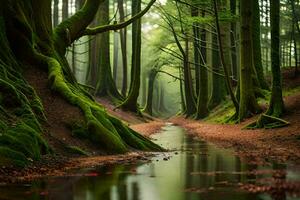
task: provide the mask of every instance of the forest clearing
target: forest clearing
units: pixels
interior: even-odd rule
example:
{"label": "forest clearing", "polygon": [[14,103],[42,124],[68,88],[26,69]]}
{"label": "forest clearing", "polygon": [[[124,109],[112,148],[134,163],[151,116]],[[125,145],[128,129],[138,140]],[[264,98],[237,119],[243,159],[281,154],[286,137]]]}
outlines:
{"label": "forest clearing", "polygon": [[38,199],[171,200],[234,200],[300,200],[300,17],[300,0],[88,0],[3,0],[0,8],[0,200]]}

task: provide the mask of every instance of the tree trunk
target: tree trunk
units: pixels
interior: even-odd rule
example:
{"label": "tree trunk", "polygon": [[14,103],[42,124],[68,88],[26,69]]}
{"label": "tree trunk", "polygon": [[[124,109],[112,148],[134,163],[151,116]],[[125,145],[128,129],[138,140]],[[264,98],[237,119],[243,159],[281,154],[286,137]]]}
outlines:
{"label": "tree trunk", "polygon": [[187,36],[185,39],[185,50],[183,64],[184,85],[184,89],[186,106],[186,115],[187,117],[191,116],[197,112],[196,104],[195,100],[196,100],[194,92],[193,82],[192,81],[192,77],[189,60],[189,42]]}
{"label": "tree trunk", "polygon": [[253,14],[252,10],[253,6],[253,1],[241,1],[241,57],[240,80],[240,100],[239,119],[240,121],[252,114],[259,112],[259,107],[256,99],[254,91],[253,76],[253,57],[252,34]]}
{"label": "tree trunk", "polygon": [[64,20],[68,18],[69,16],[69,8],[68,10],[69,6],[69,1],[67,0],[63,0],[62,11],[62,20]]}
{"label": "tree trunk", "polygon": [[[120,30],[121,51],[122,55],[123,76],[122,88],[122,92],[121,92],[123,96],[126,96],[127,90],[127,76],[128,78],[127,71],[127,28],[125,28]],[[124,22],[125,18],[124,5],[123,6],[124,2],[123,0],[118,0],[118,6],[120,17],[120,22]],[[124,0],[126,1],[128,0]]]}
{"label": "tree trunk", "polygon": [[[206,45],[207,41],[206,34],[205,26],[203,24],[203,27],[201,31],[201,42],[200,47],[197,47],[197,54],[193,56],[198,56],[200,60],[200,69],[199,71],[200,75],[200,79],[198,89],[199,89],[198,93],[197,104],[197,112],[195,117],[196,119],[200,119],[204,118],[209,115],[208,106],[208,75],[206,67],[207,58],[206,49]],[[202,15],[202,17],[205,17],[205,13],[203,10]]]}
{"label": "tree trunk", "polygon": [[271,20],[271,45],[272,75],[272,92],[269,107],[267,114],[275,117],[279,117],[283,114],[284,108],[284,104],[282,96],[282,82],[281,78],[280,61],[280,57],[279,53],[280,49],[280,28],[279,24],[280,18],[280,1],[278,0],[272,0],[270,4]]}
{"label": "tree trunk", "polygon": [[[140,85],[141,63],[141,20],[139,19],[132,24],[132,59],[131,76],[131,80],[129,92],[127,97],[120,107],[124,109],[125,110],[127,110],[140,114],[139,106],[137,102],[139,94]],[[137,14],[137,13],[141,11],[141,0],[133,0],[132,3],[132,14],[133,16]]]}
{"label": "tree trunk", "polygon": [[0,143],[5,145],[0,146],[0,165],[14,165],[23,166],[27,164],[29,159],[38,160],[41,154],[49,152],[48,146],[43,138],[40,123],[46,120],[42,103],[33,89],[25,80],[22,73],[29,68],[39,67],[39,70],[43,70],[48,74],[49,88],[65,99],[68,103],[81,109],[85,119],[84,125],[81,127],[85,136],[99,146],[112,152],[127,152],[130,146],[137,149],[154,149],[159,150],[161,148],[138,134],[123,124],[122,122],[106,113],[102,106],[95,102],[87,92],[78,85],[73,76],[65,57],[66,48],[74,42],[92,21],[98,9],[100,1],[96,0],[87,0],[82,9],[70,18],[67,19],[52,30],[51,13],[51,1],[46,0],[34,1],[36,2],[26,0],[12,1],[7,0],[5,9],[0,8],[0,61],[1,65],[0,74],[1,96],[4,97],[0,104],[1,111],[14,110],[17,112],[1,112],[1,129],[6,129],[5,136],[0,136]]}
{"label": "tree trunk", "polygon": [[217,36],[212,33],[212,80],[212,91],[211,96],[209,102],[209,108],[211,109],[215,107],[220,104],[224,99],[225,101],[226,93],[226,87],[224,77],[220,75],[222,71],[221,63],[220,59],[220,55],[218,49],[218,41]]}
{"label": "tree trunk", "polygon": [[[293,19],[292,30],[292,38],[294,46],[294,50],[295,66],[295,76],[299,75],[298,74],[298,56],[297,45],[297,41],[295,35],[295,26],[299,27],[298,26],[298,22],[296,18],[297,16],[296,17],[295,4],[295,0],[291,0],[292,10],[292,16],[293,14],[292,19]],[[300,34],[300,31],[297,33]]]}
{"label": "tree trunk", "polygon": [[56,27],[58,24],[59,14],[59,10],[58,6],[59,0],[54,0],[53,13],[53,20],[52,18],[53,23],[53,27]]}
{"label": "tree trunk", "polygon": [[[240,112],[239,111],[239,105],[235,96],[233,90],[231,82],[229,73],[229,69],[227,65],[227,64],[231,63],[229,61],[225,61],[230,58],[231,58],[231,54],[230,53],[224,54],[223,47],[223,42],[220,28],[218,14],[218,8],[216,0],[214,0],[214,9],[216,25],[217,29],[218,41],[220,54],[221,60],[221,64],[222,64],[225,77],[225,81],[227,89],[228,92],[234,105],[236,113]],[[230,48],[227,47],[227,50],[230,51]],[[227,58],[227,59],[225,59],[225,54]],[[230,41],[229,44],[230,46]]]}
{"label": "tree trunk", "polygon": [[269,87],[265,79],[263,69],[262,61],[261,48],[260,29],[260,20],[259,1],[257,0],[253,0],[253,9],[252,32],[253,52],[253,62],[256,72],[259,84],[262,89],[269,90]]}
{"label": "tree trunk", "polygon": [[[113,52],[113,79],[116,83],[117,79],[118,66],[119,54],[119,32],[116,30],[113,35],[114,35],[113,48],[114,49]],[[114,12],[116,12],[118,8],[116,8],[115,4],[117,1],[118,0],[114,0],[113,3]],[[116,21],[115,19],[115,23],[117,23]]]}
{"label": "tree trunk", "polygon": [[146,107],[144,108],[144,112],[149,113],[147,114],[153,115],[153,107],[152,109],[153,101],[153,96],[154,84],[157,73],[157,70],[156,69],[152,69],[149,74],[148,81],[148,91],[146,103]]}
{"label": "tree trunk", "polygon": [[[237,80],[238,78],[238,69],[237,60],[238,62],[237,53],[237,44],[236,46],[237,40],[237,23],[238,22],[235,21],[231,22],[231,35],[230,33],[231,39],[231,49],[232,67],[232,72],[233,78]],[[235,16],[236,16],[236,0],[230,0],[230,6],[231,14]]]}
{"label": "tree trunk", "polygon": [[[99,62],[97,63],[98,69],[96,91],[95,90],[96,95],[101,96],[108,96],[114,99],[120,100],[124,99],[123,98],[118,91],[115,83],[112,76],[110,60],[110,47],[109,32],[106,32],[99,35],[99,47],[100,51]],[[105,0],[102,4],[101,2],[99,9],[101,10],[99,13],[98,20],[100,24],[104,25],[109,23],[109,0]]]}

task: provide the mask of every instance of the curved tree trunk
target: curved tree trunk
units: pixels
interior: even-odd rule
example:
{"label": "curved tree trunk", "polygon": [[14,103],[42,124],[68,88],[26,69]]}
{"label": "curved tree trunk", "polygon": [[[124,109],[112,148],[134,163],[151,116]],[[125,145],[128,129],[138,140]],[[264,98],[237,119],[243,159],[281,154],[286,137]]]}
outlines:
{"label": "curved tree trunk", "polygon": [[117,119],[107,114],[102,106],[95,102],[77,83],[72,75],[70,68],[64,56],[67,46],[72,44],[82,34],[97,12],[100,1],[96,0],[87,0],[82,9],[73,16],[58,25],[54,31],[52,30],[51,13],[51,1],[47,0],[33,1],[24,0],[16,1],[10,1],[8,0],[3,3],[6,5],[5,9],[0,8],[0,41],[1,48],[0,53],[0,81],[1,87],[0,94],[4,97],[0,104],[0,125],[2,130],[6,129],[0,138],[0,161],[1,165],[9,165],[13,164],[23,166],[28,163],[28,158],[35,160],[39,159],[41,154],[49,152],[46,142],[43,139],[40,124],[41,120],[46,120],[43,114],[43,105],[33,90],[25,80],[20,72],[28,67],[39,67],[48,72],[49,88],[59,94],[69,103],[80,108],[85,118],[84,133],[90,140],[112,152],[127,152],[129,146],[138,149],[155,149],[157,150],[162,149],[124,125]]}

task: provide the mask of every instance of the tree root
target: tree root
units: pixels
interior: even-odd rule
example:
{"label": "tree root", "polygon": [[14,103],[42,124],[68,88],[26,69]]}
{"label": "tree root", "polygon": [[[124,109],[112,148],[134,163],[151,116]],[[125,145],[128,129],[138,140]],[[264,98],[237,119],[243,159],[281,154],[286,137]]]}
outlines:
{"label": "tree root", "polygon": [[265,114],[262,114],[257,121],[253,122],[249,124],[242,128],[245,129],[257,129],[261,128],[270,129],[284,127],[290,124],[290,123],[282,119]]}
{"label": "tree root", "polygon": [[128,151],[129,147],[140,150],[150,150],[159,151],[163,149],[146,138],[143,137],[129,128],[124,125],[121,121],[113,117],[108,115],[105,110],[101,105],[89,98],[78,89],[77,89],[76,85],[68,83],[65,79],[62,70],[60,63],[54,58],[45,56],[44,59],[48,63],[49,71],[49,80],[53,90],[57,91],[59,93],[70,103],[78,107],[83,111],[86,122],[87,132],[90,135],[86,136],[93,142],[98,144],[102,146],[110,152],[119,153],[123,153]]}

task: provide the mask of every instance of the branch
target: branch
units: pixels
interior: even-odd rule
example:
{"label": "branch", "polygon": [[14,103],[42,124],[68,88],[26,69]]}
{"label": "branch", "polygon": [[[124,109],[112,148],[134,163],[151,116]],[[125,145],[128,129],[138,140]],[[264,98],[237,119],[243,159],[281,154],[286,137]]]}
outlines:
{"label": "branch", "polygon": [[185,81],[183,79],[172,74],[165,71],[159,70],[157,72],[159,73],[163,73],[172,77],[177,80]]}
{"label": "branch", "polygon": [[53,37],[55,44],[56,49],[57,49],[62,56],[65,52],[67,47],[71,45],[74,41],[82,36],[82,33],[86,28],[92,21],[98,10],[99,4],[103,2],[103,0],[86,0],[85,3],[81,9],[74,14],[74,15],[60,23],[54,30],[54,33]]}
{"label": "branch", "polygon": [[151,0],[151,1],[146,7],[146,8],[131,18],[123,22],[116,24],[112,24],[101,26],[96,27],[92,28],[86,28],[82,35],[93,35],[105,32],[112,30],[118,30],[124,28],[132,23],[136,20],[140,18],[145,14],[146,14],[151,7],[155,2],[157,0]]}

